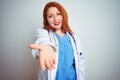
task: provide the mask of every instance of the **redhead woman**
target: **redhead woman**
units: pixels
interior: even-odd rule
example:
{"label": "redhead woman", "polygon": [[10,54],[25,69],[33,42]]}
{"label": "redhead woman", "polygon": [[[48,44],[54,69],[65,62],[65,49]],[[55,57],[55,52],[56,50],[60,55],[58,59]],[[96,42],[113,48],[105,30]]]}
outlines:
{"label": "redhead woman", "polygon": [[37,80],[85,80],[85,73],[84,56],[84,52],[82,51],[80,41],[75,35],[70,28],[68,24],[68,18],[66,10],[60,4],[56,2],[48,2],[44,8],[43,15],[43,24],[44,24],[43,28],[38,28],[36,31],[36,35],[37,39],[35,42],[35,44],[30,44],[30,46],[29,46],[32,50],[32,55],[39,60],[40,64],[39,75],[39,79]]}

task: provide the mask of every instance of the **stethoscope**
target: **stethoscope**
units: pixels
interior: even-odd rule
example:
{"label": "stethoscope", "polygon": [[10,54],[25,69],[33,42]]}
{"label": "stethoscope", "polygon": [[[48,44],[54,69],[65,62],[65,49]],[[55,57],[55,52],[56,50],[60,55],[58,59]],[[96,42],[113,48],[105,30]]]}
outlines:
{"label": "stethoscope", "polygon": [[[55,38],[55,33],[53,31],[52,36],[54,40],[56,48],[58,46],[56,36]],[[72,35],[69,31],[69,33],[73,40],[75,45],[76,53],[77,51],[77,46],[76,41],[73,35],[73,33]],[[50,31],[48,31],[49,39],[50,37],[50,42],[52,42],[52,39],[50,35]]]}
{"label": "stethoscope", "polygon": [[[54,40],[54,44],[57,48],[58,44],[56,43],[58,43],[54,32],[51,33],[53,35],[50,35],[50,30],[49,32],[48,30],[49,40],[50,38],[50,43],[52,43],[52,40]],[[75,45],[76,53],[77,51],[77,46],[76,41],[74,37],[71,33],[69,33],[73,40]],[[50,76],[50,80],[52,79]],[[51,74],[51,71],[50,72]],[[53,38],[53,39],[52,39],[52,38]]]}

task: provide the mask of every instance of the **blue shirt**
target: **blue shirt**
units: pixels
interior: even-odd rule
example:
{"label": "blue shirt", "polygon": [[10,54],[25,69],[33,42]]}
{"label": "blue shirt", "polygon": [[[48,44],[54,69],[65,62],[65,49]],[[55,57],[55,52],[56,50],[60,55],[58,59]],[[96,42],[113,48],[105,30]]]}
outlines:
{"label": "blue shirt", "polygon": [[75,64],[74,59],[74,54],[72,45],[70,41],[70,39],[68,35],[69,34],[66,34],[62,37],[57,34],[56,35],[58,42],[59,46],[59,50],[58,55],[59,55],[58,60],[58,65],[56,77],[56,80],[76,80]]}

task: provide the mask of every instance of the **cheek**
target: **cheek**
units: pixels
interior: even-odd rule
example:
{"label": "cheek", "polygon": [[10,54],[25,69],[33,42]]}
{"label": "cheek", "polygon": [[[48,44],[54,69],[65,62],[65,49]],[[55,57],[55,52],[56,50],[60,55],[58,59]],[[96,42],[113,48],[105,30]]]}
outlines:
{"label": "cheek", "polygon": [[47,19],[48,26],[52,26],[52,21],[49,19]]}
{"label": "cheek", "polygon": [[47,19],[47,20],[50,26],[53,22],[53,20],[52,19]]}
{"label": "cheek", "polygon": [[61,15],[60,19],[62,22],[63,19]]}

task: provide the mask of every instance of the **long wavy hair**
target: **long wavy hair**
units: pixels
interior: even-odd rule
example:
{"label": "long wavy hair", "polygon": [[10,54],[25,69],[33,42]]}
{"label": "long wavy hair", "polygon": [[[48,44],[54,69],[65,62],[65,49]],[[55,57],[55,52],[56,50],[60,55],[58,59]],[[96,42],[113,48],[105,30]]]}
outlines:
{"label": "long wavy hair", "polygon": [[56,2],[48,2],[44,8],[43,13],[43,23],[44,27],[43,28],[48,30],[52,30],[50,29],[54,30],[49,24],[47,20],[47,12],[50,7],[55,7],[59,10],[61,14],[63,19],[62,20],[62,25],[61,30],[66,33],[67,32],[73,33],[68,24],[68,16],[66,11],[63,7],[63,6]]}

